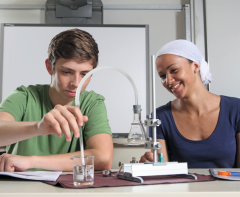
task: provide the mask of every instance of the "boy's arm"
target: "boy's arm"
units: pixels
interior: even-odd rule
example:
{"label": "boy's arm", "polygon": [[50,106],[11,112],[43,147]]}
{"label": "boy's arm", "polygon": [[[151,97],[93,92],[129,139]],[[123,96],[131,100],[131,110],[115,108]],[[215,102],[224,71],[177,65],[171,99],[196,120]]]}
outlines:
{"label": "boy's arm", "polygon": [[71,141],[71,134],[70,130],[72,130],[75,137],[79,138],[79,126],[82,126],[84,122],[88,121],[88,117],[83,116],[79,108],[74,106],[66,106],[56,105],[51,111],[44,115],[41,121],[37,122],[17,122],[13,116],[9,113],[0,110],[0,146],[5,146],[36,136],[54,134],[60,137],[64,134],[67,141]]}
{"label": "boy's arm", "polygon": [[[78,156],[82,154],[79,150],[78,152],[69,153],[56,155],[40,156],[22,156],[7,154],[3,154],[0,158],[0,171],[6,171],[10,172],[17,171],[21,171],[25,170],[29,168],[41,168],[49,170],[69,171],[73,171],[73,161],[69,159],[74,156]],[[98,134],[91,137],[87,140],[87,145],[88,149],[84,151],[84,156],[95,156],[94,161],[94,166],[95,170],[108,170],[112,167],[113,151],[113,147],[112,136],[108,134],[102,133],[103,134]]]}
{"label": "boy's arm", "polygon": [[[40,122],[16,122],[13,116],[6,112],[0,112],[0,146],[3,146],[15,143],[35,136],[42,135],[55,134],[60,137],[63,133],[65,136],[67,141],[71,141],[71,136],[70,129],[73,130],[75,137],[79,137],[79,126],[81,126],[89,119],[85,116],[82,116],[80,109],[72,106],[62,106],[58,105],[52,110],[46,114]],[[80,152],[47,156],[23,156],[4,154],[0,157],[0,171],[14,171],[16,170],[21,171],[30,168],[41,168],[51,170],[72,171],[73,167],[73,163],[70,159],[71,157],[80,155]],[[101,134],[97,134],[89,138],[86,143],[88,148],[85,152],[85,155],[95,156],[95,170],[111,169],[113,154],[113,148],[112,137],[110,134],[102,133]]]}
{"label": "boy's arm", "polygon": [[10,114],[6,112],[1,111],[0,114],[0,146],[4,146],[12,144],[38,135],[38,134],[34,128],[36,127],[36,123],[34,122],[16,122],[14,117]]}

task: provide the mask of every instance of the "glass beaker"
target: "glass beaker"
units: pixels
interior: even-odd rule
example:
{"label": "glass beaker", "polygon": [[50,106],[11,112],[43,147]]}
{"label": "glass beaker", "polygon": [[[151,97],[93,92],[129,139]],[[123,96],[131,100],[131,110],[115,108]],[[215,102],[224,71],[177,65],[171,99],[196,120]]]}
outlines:
{"label": "glass beaker", "polygon": [[133,112],[134,110],[133,117],[133,123],[131,124],[131,128],[129,133],[128,136],[128,143],[133,144],[144,144],[147,140],[147,134],[145,129],[141,120],[141,105],[133,105]]}
{"label": "glass beaker", "polygon": [[85,157],[79,156],[75,156],[71,158],[73,161],[73,182],[75,186],[92,185],[93,185],[94,181],[94,156],[83,156]]}

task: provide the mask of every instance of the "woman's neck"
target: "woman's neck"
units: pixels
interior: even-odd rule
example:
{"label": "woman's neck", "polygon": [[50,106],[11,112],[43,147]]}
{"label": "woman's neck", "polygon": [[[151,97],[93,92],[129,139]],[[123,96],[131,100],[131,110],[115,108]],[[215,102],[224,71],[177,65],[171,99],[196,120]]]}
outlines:
{"label": "woman's neck", "polygon": [[177,110],[184,112],[193,114],[193,113],[197,115],[197,116],[201,116],[202,114],[212,110],[212,108],[215,108],[218,100],[220,101],[220,97],[211,93],[207,90],[203,84],[199,86],[195,90],[189,93],[186,97],[179,99],[174,100],[173,103],[173,107]]}

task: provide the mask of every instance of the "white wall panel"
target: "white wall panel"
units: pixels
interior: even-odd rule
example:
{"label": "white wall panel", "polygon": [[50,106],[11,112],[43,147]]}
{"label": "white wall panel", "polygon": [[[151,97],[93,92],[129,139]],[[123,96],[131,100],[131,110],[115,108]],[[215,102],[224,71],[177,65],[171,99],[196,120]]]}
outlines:
{"label": "white wall panel", "polygon": [[212,0],[210,1],[206,1],[206,7],[207,29],[207,37],[208,55],[210,70],[213,75],[213,80],[210,86],[210,91],[214,94],[231,96],[240,98],[240,68],[239,64],[240,48],[240,22],[239,24],[240,14],[239,10],[240,4],[240,0]]}

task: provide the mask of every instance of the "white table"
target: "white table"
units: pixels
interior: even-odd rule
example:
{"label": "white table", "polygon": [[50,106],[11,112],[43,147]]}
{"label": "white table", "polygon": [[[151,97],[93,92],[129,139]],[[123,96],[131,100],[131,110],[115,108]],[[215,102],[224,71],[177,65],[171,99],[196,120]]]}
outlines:
{"label": "white table", "polygon": [[[221,180],[206,182],[179,183],[175,184],[165,184],[153,185],[135,186],[113,187],[98,188],[82,189],[66,189],[53,186],[43,183],[35,181],[27,181],[23,180],[17,181],[2,181],[0,178],[0,197],[11,196],[37,197],[41,196],[48,197],[59,197],[63,196],[70,197],[76,196],[81,197],[132,197],[168,197],[172,196],[177,197],[215,197],[240,197],[240,181],[229,181]],[[189,173],[195,173],[209,175],[208,169],[189,169]]]}

